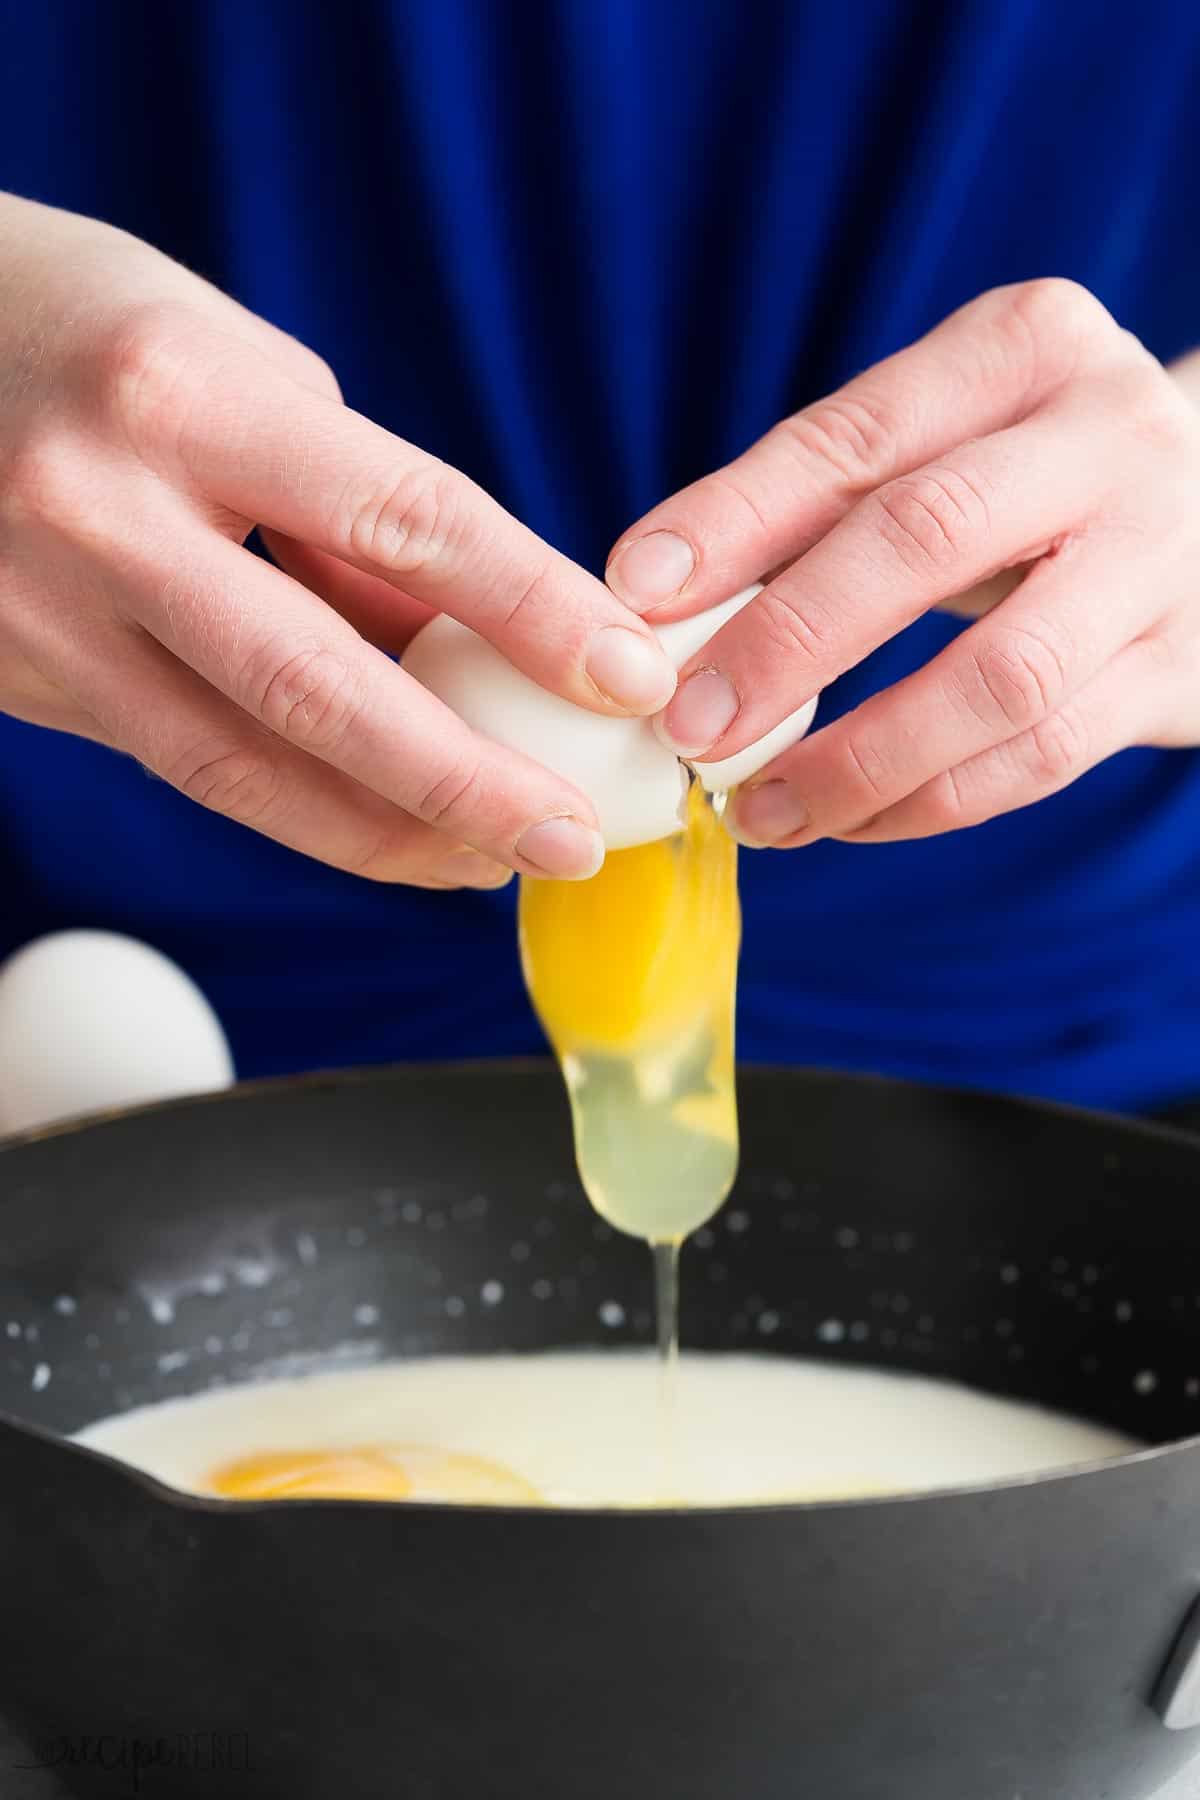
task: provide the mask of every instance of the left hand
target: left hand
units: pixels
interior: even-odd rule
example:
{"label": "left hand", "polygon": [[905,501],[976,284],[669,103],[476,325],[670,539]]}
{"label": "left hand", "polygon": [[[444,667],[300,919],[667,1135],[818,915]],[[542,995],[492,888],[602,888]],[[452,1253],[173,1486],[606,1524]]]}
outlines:
{"label": "left hand", "polygon": [[728,816],[743,843],[794,848],[827,836],[861,843],[918,837],[980,822],[1058,790],[1108,755],[1131,745],[1200,746],[1200,411],[1177,381],[1081,287],[1048,279],[985,293],[916,343],[776,427],[733,463],[659,505],[617,543],[608,576],[616,593],[656,623],[690,615],[775,570],[764,592],[686,665],[659,729],[689,760],[727,758],[754,740],[932,606],[964,612],[978,620],[925,666],[784,753],[738,793]]}

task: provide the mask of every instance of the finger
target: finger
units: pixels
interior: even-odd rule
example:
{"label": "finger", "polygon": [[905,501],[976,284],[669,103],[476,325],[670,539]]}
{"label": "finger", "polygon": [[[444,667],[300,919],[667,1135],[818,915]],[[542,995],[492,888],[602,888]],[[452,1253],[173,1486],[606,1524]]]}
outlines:
{"label": "finger", "polygon": [[866,844],[925,837],[981,823],[1054,794],[1116,752],[1145,740],[1154,690],[1155,654],[1145,639],[1126,647],[1092,681],[1054,713],[1012,739],[946,771],[895,806],[844,837],[847,842]]}
{"label": "finger", "polygon": [[376,880],[424,886],[500,886],[512,871],[487,861],[332,770],[284,744],[245,717],[147,635],[114,622],[94,635],[85,660],[65,633],[42,641],[39,648],[55,675],[72,686],[96,737],[127,753],[190,798],[286,846],[344,870]]}
{"label": "finger", "polygon": [[714,760],[737,753],[924,612],[1012,565],[1035,560],[1074,531],[1083,531],[1104,508],[1119,475],[1119,454],[1112,435],[1095,431],[1090,410],[1058,408],[977,442],[960,445],[936,462],[890,482],[863,500],[817,544],[719,632],[681,671],[679,689],[660,722],[663,736],[682,755]]}
{"label": "finger", "polygon": [[365,640],[387,651],[401,653],[423,625],[436,615],[430,608],[400,591],[393,584],[360,570],[321,551],[276,532],[259,531],[274,561],[287,573],[341,614]]}
{"label": "finger", "polygon": [[1038,564],[1013,594],[916,672],[867,701],[776,760],[735,798],[730,821],[742,842],[802,844],[848,832],[896,804],[941,773],[1036,726],[1059,711],[1140,629],[1153,598],[1128,572],[1128,559],[1113,558],[1108,547],[1085,540]]}
{"label": "finger", "polygon": [[[181,511],[175,550],[177,574],[165,584],[152,533],[137,531],[125,515],[119,566],[123,603],[142,627],[252,719],[294,749],[330,766],[405,812],[494,859],[531,874],[585,879],[598,869],[604,854],[591,803],[572,785],[531,760],[481,737],[313,595],[243,548],[186,520]],[[143,537],[150,548],[138,554]]]}
{"label": "finger", "polygon": [[1050,280],[994,289],[953,314],[923,338],[777,426],[733,462],[660,504],[619,539],[607,567],[608,585],[631,606],[660,620],[691,614],[738,592],[769,570],[802,554],[864,495],[967,439],[998,431],[1025,416],[1067,380],[1086,347],[1119,338],[1117,325],[1092,296],[1071,282]]}
{"label": "finger", "polygon": [[141,456],[178,479],[182,474],[209,501],[376,575],[478,631],[539,684],[595,711],[651,713],[663,706],[674,688],[675,671],[650,629],[593,577],[548,546],[463,475],[337,403],[289,379],[277,366],[233,339],[197,344],[195,337],[144,324],[143,337],[123,346],[119,387],[124,424]]}

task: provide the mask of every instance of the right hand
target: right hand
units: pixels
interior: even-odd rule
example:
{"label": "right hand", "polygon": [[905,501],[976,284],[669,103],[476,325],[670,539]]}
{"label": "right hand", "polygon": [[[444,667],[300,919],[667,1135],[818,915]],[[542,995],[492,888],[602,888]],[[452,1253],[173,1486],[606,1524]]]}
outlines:
{"label": "right hand", "polygon": [[[0,710],[121,749],[192,798],[300,851],[371,878],[431,887],[500,885],[513,870],[571,878],[592,874],[604,856],[592,806],[579,791],[535,763],[477,736],[390,660],[434,611],[445,611],[485,636],[541,685],[596,712],[654,714],[672,695],[675,673],[648,627],[600,583],[540,541],[465,477],[344,407],[331,370],[309,350],[138,240],[90,220],[0,195]],[[259,524],[279,568],[243,547]]]}

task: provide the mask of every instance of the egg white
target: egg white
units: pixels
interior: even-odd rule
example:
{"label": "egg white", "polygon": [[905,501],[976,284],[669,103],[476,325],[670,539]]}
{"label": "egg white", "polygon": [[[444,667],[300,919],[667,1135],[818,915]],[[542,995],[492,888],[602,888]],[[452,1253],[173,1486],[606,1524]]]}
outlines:
{"label": "egg white", "polygon": [[[202,1492],[213,1469],[236,1458],[271,1451],[392,1444],[428,1445],[487,1458],[518,1474],[555,1505],[632,1506],[655,1503],[662,1469],[657,1365],[644,1351],[556,1352],[420,1359],[236,1387],[139,1409],[89,1426],[78,1440],[122,1459],[181,1489]],[[977,1393],[950,1382],[764,1355],[684,1353],[679,1373],[670,1489],[691,1504],[745,1503],[879,1491],[909,1493],[995,1481],[1117,1456],[1139,1446],[1110,1430],[1031,1406]]]}

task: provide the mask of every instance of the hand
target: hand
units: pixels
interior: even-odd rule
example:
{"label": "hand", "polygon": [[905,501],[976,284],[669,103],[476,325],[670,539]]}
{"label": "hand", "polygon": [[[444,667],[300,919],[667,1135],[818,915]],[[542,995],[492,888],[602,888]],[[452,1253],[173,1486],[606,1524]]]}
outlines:
{"label": "hand", "polygon": [[724,757],[740,750],[932,606],[983,616],[929,663],[776,759],[738,794],[728,816],[742,842],[794,847],[828,836],[861,843],[923,836],[980,822],[1053,792],[1122,747],[1200,745],[1200,410],[1156,360],[1081,287],[1051,279],[990,292],[952,316],[928,336],[772,430],[739,459],[657,507],[616,545],[609,585],[657,622],[694,612],[746,585],[763,570],[777,571],[762,595],[685,667],[660,729],[688,757]]}
{"label": "hand", "polygon": [[[390,660],[434,609],[453,613],[546,687],[595,711],[651,713],[667,702],[676,676],[649,629],[597,581],[543,544],[464,477],[344,407],[334,378],[320,358],[145,245],[102,224],[0,196],[0,709],[122,749],[193,798],[303,852],[372,878],[431,886],[500,884],[514,868],[565,877],[592,874],[604,854],[589,801],[546,769],[478,737]],[[280,569],[244,549],[253,525],[261,524]]]}

